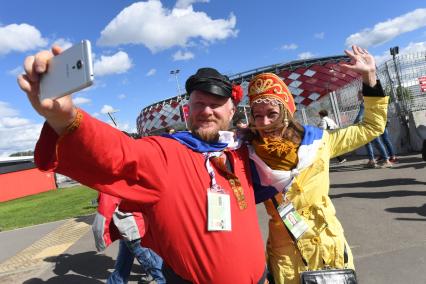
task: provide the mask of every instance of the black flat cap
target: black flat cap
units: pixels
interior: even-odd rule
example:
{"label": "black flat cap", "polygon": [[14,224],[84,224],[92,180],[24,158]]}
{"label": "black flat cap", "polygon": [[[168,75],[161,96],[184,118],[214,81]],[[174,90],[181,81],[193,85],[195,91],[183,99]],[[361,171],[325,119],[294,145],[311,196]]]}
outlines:
{"label": "black flat cap", "polygon": [[190,76],[186,82],[185,87],[188,95],[190,95],[192,91],[197,90],[207,92],[216,95],[226,97],[231,97],[232,93],[232,84],[227,76],[220,74],[216,69],[210,68],[199,68],[195,75]]}

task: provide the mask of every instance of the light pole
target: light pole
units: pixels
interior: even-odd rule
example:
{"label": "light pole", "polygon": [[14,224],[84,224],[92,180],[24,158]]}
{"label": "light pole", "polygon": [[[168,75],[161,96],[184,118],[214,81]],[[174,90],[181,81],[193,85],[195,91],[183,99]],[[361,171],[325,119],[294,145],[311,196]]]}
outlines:
{"label": "light pole", "polygon": [[[408,143],[407,144],[410,151],[411,146],[411,142],[409,129],[408,120],[408,109],[406,105],[407,103],[404,98],[400,76],[396,62],[396,56],[399,52],[399,48],[400,47],[397,46],[390,48],[390,53],[392,56],[398,84],[396,95],[397,99],[400,101],[396,102],[397,111],[399,112],[400,118],[401,118],[407,134],[406,138]],[[400,102],[403,102],[402,106],[403,110],[401,112],[401,107]],[[398,91],[399,88],[399,93]]]}
{"label": "light pole", "polygon": [[396,56],[399,52],[399,47],[397,46],[390,48],[390,54],[392,55],[393,59],[394,66],[398,83],[399,92],[397,92],[397,95],[398,99],[404,101],[404,111],[406,111],[405,108],[405,101],[403,97],[403,93],[402,86],[399,73],[396,62]]}
{"label": "light pole", "polygon": [[170,73],[172,75],[174,75],[176,81],[177,87],[178,95],[181,95],[180,85],[179,84],[178,75],[180,71],[181,70],[177,69],[175,70],[171,70]]}
{"label": "light pole", "polygon": [[[179,80],[178,79],[178,75],[180,71],[180,69],[174,69],[176,70],[171,70],[170,73],[172,75],[174,75],[176,81],[177,87],[178,96],[180,96],[182,94],[180,88]],[[187,121],[186,116],[186,114],[183,108],[182,101],[180,101],[179,105],[180,105],[184,120],[186,129],[188,129]]]}
{"label": "light pole", "polygon": [[111,110],[113,111],[107,112],[107,114],[110,118],[115,126],[118,127],[118,126],[115,119],[113,115],[113,113],[117,112],[119,110]]}

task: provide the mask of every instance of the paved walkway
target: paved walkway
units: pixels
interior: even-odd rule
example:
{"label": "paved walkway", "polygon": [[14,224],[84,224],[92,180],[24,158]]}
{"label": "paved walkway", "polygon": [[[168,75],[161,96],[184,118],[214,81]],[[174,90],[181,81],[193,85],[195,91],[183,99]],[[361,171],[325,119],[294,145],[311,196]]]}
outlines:
{"label": "paved walkway", "polygon": [[[389,169],[366,169],[362,166],[367,160],[351,156],[348,163],[331,165],[331,185],[330,194],[354,254],[359,283],[426,283],[426,223],[426,163],[421,160],[420,154],[401,156],[400,163]],[[67,220],[0,233],[0,283],[23,283],[27,284],[50,283],[104,283],[113,268],[117,249],[116,243],[109,247],[104,254],[96,254],[90,225],[93,219],[89,216],[75,219]],[[267,234],[267,218],[264,208],[258,205],[259,220],[265,239]],[[134,265],[129,283],[137,283],[141,272],[138,265]]]}

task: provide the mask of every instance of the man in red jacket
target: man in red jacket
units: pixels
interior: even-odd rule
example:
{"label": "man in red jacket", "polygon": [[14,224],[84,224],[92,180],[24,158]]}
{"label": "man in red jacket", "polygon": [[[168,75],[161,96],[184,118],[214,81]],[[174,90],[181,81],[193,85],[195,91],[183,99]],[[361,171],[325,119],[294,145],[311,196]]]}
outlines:
{"label": "man in red jacket", "polygon": [[142,211],[148,224],[154,224],[147,230],[143,243],[158,253],[164,260],[163,270],[168,283],[263,283],[265,279],[265,259],[262,239],[258,223],[247,156],[247,148],[243,146],[236,151],[226,151],[227,143],[219,143],[219,131],[227,130],[235,111],[235,105],[241,98],[241,89],[235,88],[226,76],[211,68],[201,68],[186,81],[186,89],[190,97],[190,116],[188,122],[192,132],[181,132],[165,137],[150,137],[134,140],[112,127],[93,118],[73,105],[71,97],[67,96],[54,100],[39,101],[39,76],[47,71],[49,59],[62,51],[55,46],[51,51],[43,51],[34,56],[27,57],[24,66],[26,74],[18,78],[19,85],[26,93],[35,110],[47,119],[36,147],[35,160],[40,169],[57,171],[73,178],[88,186],[129,201],[129,207],[126,211]]}

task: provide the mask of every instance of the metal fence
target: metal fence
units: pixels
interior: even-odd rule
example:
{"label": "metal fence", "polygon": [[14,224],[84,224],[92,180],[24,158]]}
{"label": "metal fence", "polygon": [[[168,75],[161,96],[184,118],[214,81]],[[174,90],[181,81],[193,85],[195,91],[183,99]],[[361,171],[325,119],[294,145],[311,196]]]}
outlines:
{"label": "metal fence", "polygon": [[[384,89],[385,93],[391,97],[391,101],[388,112],[388,119],[391,121],[395,119],[405,120],[410,112],[422,110],[426,110],[426,93],[421,91],[419,78],[426,75],[426,51],[402,55],[398,55],[391,59],[381,64],[378,68],[378,75]],[[362,86],[361,80],[357,80],[337,90],[324,98],[298,110],[295,117],[304,124],[318,125],[320,119],[318,115],[319,110],[324,109],[328,110],[331,118],[342,127],[352,124],[359,110],[360,100],[357,95]]]}
{"label": "metal fence", "polygon": [[426,51],[411,54],[398,55],[380,65],[378,69],[378,75],[386,92],[398,106],[402,115],[406,115],[411,111],[426,110],[426,93],[422,92],[420,87],[419,78],[426,75]]}
{"label": "metal fence", "polygon": [[296,113],[296,118],[303,124],[318,125],[320,119],[318,112],[322,109],[326,109],[329,113],[329,117],[336,121],[339,126],[342,127],[352,124],[359,110],[360,100],[357,95],[362,85],[361,80],[356,80],[342,88],[332,92],[327,96],[318,101],[312,103],[307,107],[299,109]]}

